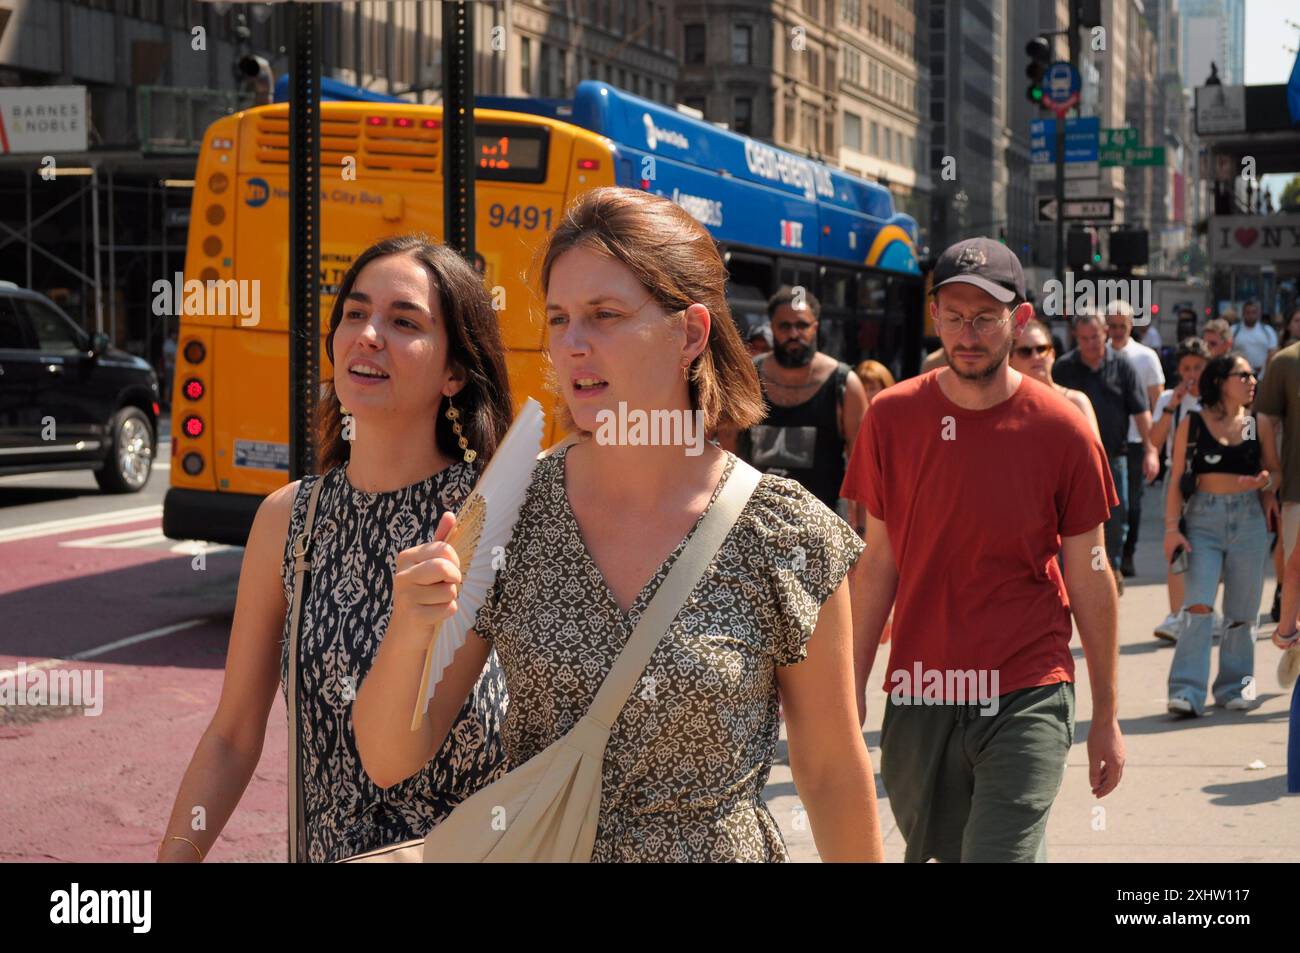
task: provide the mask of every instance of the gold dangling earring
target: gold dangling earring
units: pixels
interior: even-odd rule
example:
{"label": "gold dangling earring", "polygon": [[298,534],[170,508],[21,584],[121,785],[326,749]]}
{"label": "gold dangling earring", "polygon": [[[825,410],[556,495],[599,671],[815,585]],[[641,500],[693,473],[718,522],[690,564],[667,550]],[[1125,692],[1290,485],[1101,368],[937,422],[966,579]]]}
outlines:
{"label": "gold dangling earring", "polygon": [[682,366],[683,380],[689,383],[690,367],[690,362],[688,359]]}
{"label": "gold dangling earring", "polygon": [[467,438],[463,435],[461,425],[459,421],[459,410],[454,408],[450,394],[447,399],[448,405],[445,415],[451,422],[453,431],[457,438],[460,448],[464,452],[464,463],[471,463],[477,458],[477,451],[469,448]]}

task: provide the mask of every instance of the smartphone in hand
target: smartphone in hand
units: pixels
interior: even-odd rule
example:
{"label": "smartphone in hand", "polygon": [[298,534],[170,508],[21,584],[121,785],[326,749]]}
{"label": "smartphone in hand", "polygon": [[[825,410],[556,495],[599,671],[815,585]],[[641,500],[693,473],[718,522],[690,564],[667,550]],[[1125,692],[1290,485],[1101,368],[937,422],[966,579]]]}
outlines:
{"label": "smartphone in hand", "polygon": [[1187,572],[1189,559],[1186,547],[1179,545],[1174,552],[1170,562],[1170,572],[1174,574],[1181,574]]}

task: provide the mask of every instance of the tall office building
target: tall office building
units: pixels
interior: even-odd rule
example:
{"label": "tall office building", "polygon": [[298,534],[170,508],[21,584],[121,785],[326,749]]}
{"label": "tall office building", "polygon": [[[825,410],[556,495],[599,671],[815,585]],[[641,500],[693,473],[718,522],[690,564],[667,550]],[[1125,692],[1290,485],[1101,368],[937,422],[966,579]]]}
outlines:
{"label": "tall office building", "polygon": [[[998,237],[1008,226],[1008,154],[1012,145],[1008,111],[1008,0],[930,0],[927,21],[929,29],[931,143],[930,168],[935,178],[931,219],[933,247],[939,248],[965,237],[980,235]],[[952,181],[940,175],[946,164],[956,172]],[[1023,95],[1022,84],[1016,83],[1016,95]]]}
{"label": "tall office building", "polygon": [[1183,0],[1179,5],[1181,25],[1182,53],[1181,71],[1185,85],[1191,88],[1203,85],[1210,72],[1210,62],[1216,63],[1221,81],[1226,85],[1244,84],[1244,56],[1245,0]]}

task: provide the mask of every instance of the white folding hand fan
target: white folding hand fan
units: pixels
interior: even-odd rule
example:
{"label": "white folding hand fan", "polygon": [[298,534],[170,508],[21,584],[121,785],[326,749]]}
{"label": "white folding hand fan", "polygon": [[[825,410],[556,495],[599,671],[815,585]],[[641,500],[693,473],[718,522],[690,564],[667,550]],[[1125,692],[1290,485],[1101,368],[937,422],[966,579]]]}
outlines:
{"label": "white folding hand fan", "polygon": [[529,398],[510,427],[479,481],[458,512],[456,524],[447,539],[459,556],[462,580],[457,596],[458,611],[440,625],[426,653],[422,683],[424,687],[413,715],[411,730],[417,729],[444,671],[465,641],[496,574],[496,556],[510,540],[539,455],[543,428],[543,413],[538,401]]}

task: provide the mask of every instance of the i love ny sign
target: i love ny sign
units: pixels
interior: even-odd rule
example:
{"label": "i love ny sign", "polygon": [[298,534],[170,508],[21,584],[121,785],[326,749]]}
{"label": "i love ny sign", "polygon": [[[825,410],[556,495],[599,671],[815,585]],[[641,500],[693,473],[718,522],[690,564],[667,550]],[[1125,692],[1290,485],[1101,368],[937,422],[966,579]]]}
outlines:
{"label": "i love ny sign", "polygon": [[1211,258],[1215,264],[1260,263],[1284,261],[1300,261],[1300,214],[1275,214],[1271,215],[1211,216],[1209,230]]}

